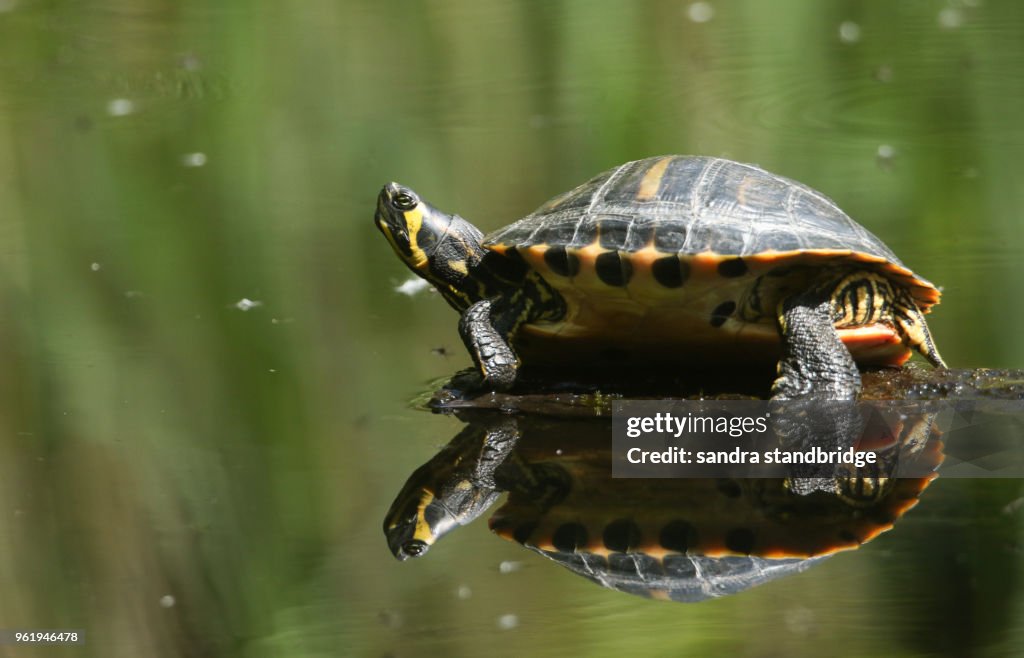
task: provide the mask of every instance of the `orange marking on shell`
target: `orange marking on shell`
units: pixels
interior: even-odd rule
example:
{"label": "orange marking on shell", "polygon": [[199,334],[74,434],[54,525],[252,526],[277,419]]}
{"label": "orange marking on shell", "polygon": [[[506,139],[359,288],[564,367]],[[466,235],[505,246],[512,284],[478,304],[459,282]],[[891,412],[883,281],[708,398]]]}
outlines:
{"label": "orange marking on shell", "polygon": [[622,253],[628,259],[633,266],[635,271],[649,270],[652,266],[653,262],[670,254],[658,250],[652,246],[647,246],[640,250],[632,253]]}
{"label": "orange marking on shell", "polygon": [[691,265],[691,274],[701,276],[718,276],[718,267],[721,262],[729,258],[713,252],[702,252],[697,254],[690,256],[689,261]]}
{"label": "orange marking on shell", "polygon": [[520,250],[520,252],[526,262],[535,270],[542,272],[549,269],[544,260],[544,254],[550,247],[546,245],[533,245],[524,250]]}

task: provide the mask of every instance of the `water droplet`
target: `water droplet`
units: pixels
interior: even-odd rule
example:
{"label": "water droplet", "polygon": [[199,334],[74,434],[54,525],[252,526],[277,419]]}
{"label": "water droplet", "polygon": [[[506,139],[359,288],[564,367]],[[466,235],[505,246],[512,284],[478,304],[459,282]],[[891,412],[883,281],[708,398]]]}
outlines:
{"label": "water droplet", "polygon": [[861,28],[857,23],[850,21],[845,21],[839,25],[839,37],[842,42],[851,44],[860,41],[861,35]]}
{"label": "water droplet", "polygon": [[518,561],[502,561],[499,565],[499,572],[502,574],[506,574],[513,573],[518,571],[523,567],[522,562]]}
{"label": "water droplet", "polygon": [[262,306],[262,302],[257,300],[251,300],[247,298],[243,298],[235,303],[235,307],[243,311],[247,311],[257,307]]}
{"label": "water droplet", "polygon": [[938,15],[938,22],[943,27],[952,29],[962,26],[964,19],[962,11],[953,7],[948,7],[941,10]]}
{"label": "water droplet", "polygon": [[201,167],[205,165],[207,161],[207,156],[201,152],[190,153],[184,154],[181,158],[182,165],[188,167]]}
{"label": "water droplet", "polygon": [[894,147],[888,144],[882,144],[877,147],[876,154],[876,158],[879,164],[880,165],[887,168],[891,166],[896,155],[896,151]]}
{"label": "water droplet", "polygon": [[708,2],[693,2],[687,9],[688,18],[695,23],[704,23],[710,21],[714,15],[714,9]]}
{"label": "water droplet", "polygon": [[125,116],[131,114],[135,111],[135,103],[129,99],[121,98],[109,100],[107,107],[107,113],[111,116]]}
{"label": "water droplet", "polygon": [[513,614],[506,614],[499,617],[497,623],[498,627],[503,630],[510,630],[516,628],[519,624],[519,619],[517,615]]}

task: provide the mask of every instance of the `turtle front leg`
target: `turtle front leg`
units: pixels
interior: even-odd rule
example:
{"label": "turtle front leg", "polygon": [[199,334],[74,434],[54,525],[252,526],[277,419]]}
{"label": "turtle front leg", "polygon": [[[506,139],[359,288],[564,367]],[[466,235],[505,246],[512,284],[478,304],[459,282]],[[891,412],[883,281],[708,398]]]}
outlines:
{"label": "turtle front leg", "polygon": [[846,346],[841,341],[833,323],[831,300],[817,291],[784,299],[778,306],[778,319],[782,345],[782,355],[778,368],[778,376],[772,388],[772,398],[781,400],[807,398],[834,400],[855,400],[861,388],[860,373]]}
{"label": "turtle front leg", "polygon": [[471,305],[462,314],[459,324],[459,332],[482,377],[481,388],[496,390],[508,390],[515,382],[520,362],[508,342],[507,332],[501,331],[496,324],[493,313],[494,300],[484,299]]}

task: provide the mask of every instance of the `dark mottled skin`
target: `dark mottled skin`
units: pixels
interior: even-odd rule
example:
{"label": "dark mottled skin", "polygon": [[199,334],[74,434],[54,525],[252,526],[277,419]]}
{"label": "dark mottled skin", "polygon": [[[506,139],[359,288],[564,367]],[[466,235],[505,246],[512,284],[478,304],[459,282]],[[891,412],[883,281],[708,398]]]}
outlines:
{"label": "dark mottled skin", "polygon": [[861,384],[859,371],[848,350],[840,339],[833,323],[831,301],[817,293],[791,298],[784,303],[780,318],[783,353],[779,363],[779,375],[773,387],[773,399],[813,398],[843,400],[856,398]]}
{"label": "dark mottled skin", "polygon": [[493,301],[488,298],[472,305],[462,314],[459,324],[459,332],[483,377],[482,385],[495,390],[507,390],[515,383],[518,366],[518,360],[507,341],[495,326],[492,319]]}

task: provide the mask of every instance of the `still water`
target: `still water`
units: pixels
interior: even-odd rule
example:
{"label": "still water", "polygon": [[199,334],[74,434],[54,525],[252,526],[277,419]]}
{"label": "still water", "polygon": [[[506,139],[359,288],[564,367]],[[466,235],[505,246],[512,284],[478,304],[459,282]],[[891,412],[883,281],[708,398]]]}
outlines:
{"label": "still water", "polygon": [[417,410],[408,402],[469,361],[456,336],[456,317],[437,295],[398,292],[408,275],[371,222],[375,197],[383,182],[400,180],[489,231],[598,172],[622,162],[664,153],[700,153],[753,162],[822,190],[945,293],[929,324],[950,366],[1024,367],[1020,213],[1024,203],[1024,5],[996,0],[904,3],[718,2],[305,2],[291,5],[105,0],[84,3],[0,0],[0,598],[0,628],[82,628],[87,644],[61,648],[0,646],[2,655],[170,656],[473,655],[1011,656],[1024,654],[1024,491],[1019,480],[936,480],[895,528],[863,548],[743,593],[698,604],[652,601],[601,588],[489,532],[483,520],[447,537],[420,560],[395,561],[380,526],[407,476],[461,430],[461,422]]}

